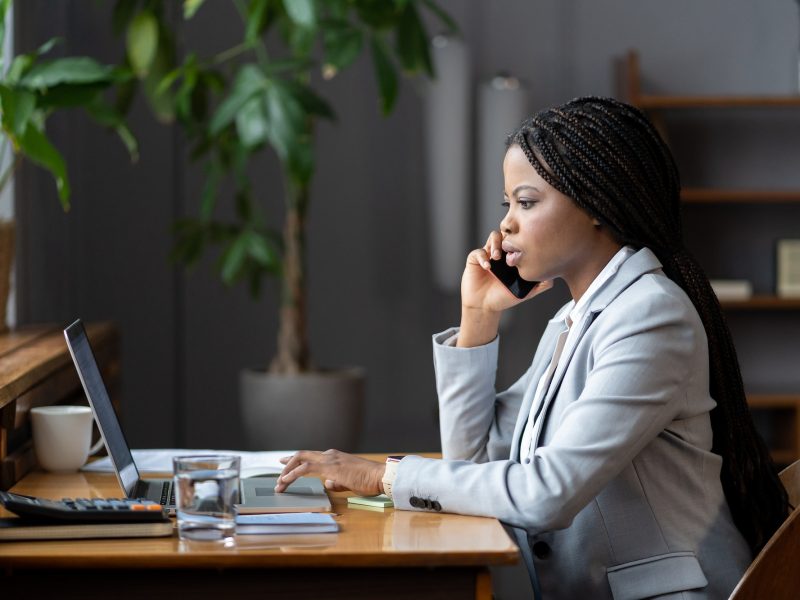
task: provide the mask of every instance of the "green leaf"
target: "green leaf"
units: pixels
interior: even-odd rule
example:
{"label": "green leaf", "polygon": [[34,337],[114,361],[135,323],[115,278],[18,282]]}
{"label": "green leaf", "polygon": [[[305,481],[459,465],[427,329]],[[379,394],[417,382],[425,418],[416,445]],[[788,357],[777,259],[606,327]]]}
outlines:
{"label": "green leaf", "polygon": [[292,94],[284,83],[279,81],[272,81],[268,86],[264,95],[264,104],[268,121],[267,137],[280,158],[284,161],[288,159],[290,150],[297,137],[303,130],[306,124],[306,114],[301,105]]}
{"label": "green leaf", "polygon": [[248,7],[246,21],[245,42],[249,44],[255,43],[260,37],[266,21],[268,5],[268,0],[252,0]]}
{"label": "green leaf", "polygon": [[353,0],[360,20],[368,25],[370,29],[378,31],[388,29],[393,27],[399,12],[394,3],[386,0]]}
{"label": "green leaf", "polygon": [[126,42],[127,52],[133,69],[139,78],[144,78],[149,72],[157,53],[159,39],[158,22],[155,16],[150,11],[141,11],[130,23],[127,31]]}
{"label": "green leaf", "polygon": [[41,89],[53,87],[60,84],[86,84],[106,82],[111,82],[115,76],[115,71],[112,66],[102,65],[90,57],[70,57],[46,61],[33,65],[19,80],[19,85],[32,89]]}
{"label": "green leaf", "polygon": [[236,116],[236,125],[237,133],[243,145],[249,149],[264,143],[267,138],[268,126],[264,112],[264,107],[261,97],[254,96],[239,110]]}
{"label": "green leaf", "polygon": [[163,78],[175,68],[174,53],[174,45],[169,31],[164,28],[159,28],[158,45],[156,55],[146,76],[143,81],[144,91],[149,104],[159,120],[166,123],[171,122],[174,117],[173,97],[169,90],[159,93],[158,89]]}
{"label": "green leaf", "polygon": [[325,59],[326,65],[330,65],[338,71],[348,67],[357,58],[361,51],[363,43],[363,34],[361,30],[355,29],[347,29],[343,30],[331,29],[326,29],[323,34],[323,43],[325,51]]}
{"label": "green leaf", "polygon": [[428,37],[423,24],[413,4],[408,4],[401,14],[397,29],[397,49],[402,67],[409,73],[423,71],[429,75],[433,76],[433,68],[430,55]]}
{"label": "green leaf", "polygon": [[232,285],[239,278],[246,259],[249,245],[249,241],[247,232],[242,232],[228,247],[220,258],[220,269],[222,278],[225,284]]}
{"label": "green leaf", "polygon": [[35,58],[29,54],[24,55],[19,55],[13,59],[6,75],[6,82],[17,84],[20,79],[29,69],[34,64]]}
{"label": "green leaf", "polygon": [[139,157],[138,148],[138,142],[119,113],[114,108],[99,97],[85,106],[87,113],[99,124],[115,131],[126,148],[131,158],[131,162],[137,162]]}
{"label": "green leaf", "polygon": [[203,220],[207,220],[211,219],[216,202],[218,187],[223,175],[222,167],[216,161],[212,161],[208,169],[208,174],[201,197],[200,215]]}
{"label": "green leaf", "polygon": [[255,95],[263,91],[265,87],[265,79],[261,71],[255,65],[245,64],[238,72],[229,95],[218,107],[209,124],[209,131],[211,135],[217,135],[234,120],[239,110]]}
{"label": "green leaf", "polygon": [[100,92],[109,86],[105,83],[97,84],[60,84],[46,90],[46,93],[40,94],[38,104],[41,108],[65,108],[70,107],[83,106],[92,101]]}
{"label": "green leaf", "polygon": [[172,229],[175,240],[173,247],[170,253],[170,259],[174,262],[181,262],[188,267],[192,266],[201,256],[206,244],[209,240],[208,229],[204,223],[192,218],[184,218],[174,222]]}
{"label": "green leaf", "polygon": [[71,193],[67,174],[66,165],[63,158],[56,148],[52,145],[45,135],[31,123],[26,129],[25,134],[19,139],[21,151],[32,161],[49,171],[55,179],[59,197],[65,211],[70,209],[69,199]]}
{"label": "green leaf", "polygon": [[283,0],[283,5],[286,12],[291,20],[298,25],[308,28],[313,28],[316,23],[316,10],[314,0]]}
{"label": "green leaf", "polygon": [[119,35],[126,30],[136,8],[137,0],[117,0],[114,7],[112,15],[112,29],[115,35]]}
{"label": "green leaf", "polygon": [[183,9],[183,16],[185,20],[191,19],[197,12],[204,2],[204,0],[184,0]]}
{"label": "green leaf", "polygon": [[309,55],[314,46],[316,39],[316,29],[302,26],[295,26],[290,28],[289,35],[289,44],[292,50],[294,56],[301,57],[305,57]]}
{"label": "green leaf", "polygon": [[434,0],[421,0],[427,6],[430,11],[434,13],[447,28],[447,29],[444,33],[451,35],[455,35],[459,33],[459,29],[454,19],[444,10],[436,4]]}
{"label": "green leaf", "polygon": [[263,267],[269,268],[273,268],[277,260],[277,254],[269,242],[268,237],[251,230],[248,234],[248,254],[259,264]]}
{"label": "green leaf", "polygon": [[0,64],[5,64],[2,62],[4,45],[6,26],[6,18],[10,4],[11,4],[11,0],[0,0]]}
{"label": "green leaf", "polygon": [[391,113],[395,103],[398,91],[398,82],[395,68],[391,61],[389,54],[384,41],[376,36],[371,37],[371,47],[374,68],[379,90],[381,112],[385,116]]}
{"label": "green leaf", "polygon": [[179,67],[174,69],[165,75],[158,84],[155,90],[155,94],[163,94],[169,91],[169,90],[175,82],[183,73],[183,67]]}
{"label": "green leaf", "polygon": [[122,83],[117,85],[116,90],[115,107],[120,114],[127,114],[133,101],[138,85],[138,79],[132,78]]}
{"label": "green leaf", "polygon": [[36,107],[36,95],[25,89],[14,88],[0,84],[0,99],[2,102],[2,119],[3,127],[17,138],[21,137],[24,133],[32,114]]}
{"label": "green leaf", "polygon": [[299,72],[305,70],[314,65],[314,61],[307,57],[301,57],[299,58],[295,58],[276,60],[270,60],[268,64],[264,66],[264,73],[269,76],[277,75],[288,72]]}
{"label": "green leaf", "polygon": [[329,15],[336,19],[341,20],[345,19],[349,10],[349,0],[326,0],[325,5]]}
{"label": "green leaf", "polygon": [[328,102],[314,92],[311,87],[298,81],[284,81],[276,80],[275,84],[285,88],[286,92],[291,94],[307,113],[324,117],[330,119],[335,119],[335,114]]}
{"label": "green leaf", "polygon": [[49,52],[54,46],[62,41],[62,38],[54,37],[47,41],[38,48],[33,54],[34,57],[37,58]]}
{"label": "green leaf", "polygon": [[313,148],[310,139],[294,144],[290,149],[288,160],[288,171],[294,182],[299,185],[308,184],[313,176],[314,164]]}

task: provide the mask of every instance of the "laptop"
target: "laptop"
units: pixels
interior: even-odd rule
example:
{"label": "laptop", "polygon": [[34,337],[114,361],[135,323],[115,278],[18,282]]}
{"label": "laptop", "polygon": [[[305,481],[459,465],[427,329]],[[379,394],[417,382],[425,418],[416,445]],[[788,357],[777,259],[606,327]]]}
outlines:
{"label": "laptop", "polygon": [[[175,499],[172,479],[142,479],[133,458],[98,367],[82,322],[78,319],[64,330],[67,345],[119,483],[127,498],[147,499],[157,502],[171,510],[175,509]],[[330,501],[320,480],[313,477],[299,477],[284,493],[275,493],[274,488],[278,474],[240,479],[240,503],[237,507],[238,513],[298,512],[324,512],[332,510]]]}

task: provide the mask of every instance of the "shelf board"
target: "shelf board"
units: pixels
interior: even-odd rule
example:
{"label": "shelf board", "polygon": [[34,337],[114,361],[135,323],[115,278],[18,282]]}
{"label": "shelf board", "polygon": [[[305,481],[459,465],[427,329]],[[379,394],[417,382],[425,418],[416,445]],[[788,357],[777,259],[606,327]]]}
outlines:
{"label": "shelf board", "polygon": [[724,309],[735,310],[762,309],[767,309],[776,310],[781,309],[785,310],[800,309],[800,298],[786,298],[769,295],[756,295],[746,300],[724,300],[719,302]]}
{"label": "shelf board", "polygon": [[763,409],[790,408],[800,408],[800,393],[795,394],[785,393],[746,393],[748,406],[752,408]]}
{"label": "shelf board", "polygon": [[682,202],[690,203],[800,203],[800,190],[767,190],[759,189],[744,190],[717,188],[684,188],[681,193]]}
{"label": "shelf board", "polygon": [[770,450],[770,455],[775,463],[781,465],[788,465],[793,463],[798,457],[798,453],[793,450],[776,450],[772,449],[774,450]]}
{"label": "shelf board", "polygon": [[800,94],[784,95],[733,95],[729,96],[721,95],[696,96],[692,95],[661,95],[643,94],[633,99],[638,106],[645,110],[708,108],[735,108],[788,107],[800,107]]}

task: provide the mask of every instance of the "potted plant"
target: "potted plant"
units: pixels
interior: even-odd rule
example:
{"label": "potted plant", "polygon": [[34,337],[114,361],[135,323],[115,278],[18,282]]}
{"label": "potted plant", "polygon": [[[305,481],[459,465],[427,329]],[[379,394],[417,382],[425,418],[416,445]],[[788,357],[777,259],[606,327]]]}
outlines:
{"label": "potted plant", "polygon": [[[194,264],[209,246],[221,248],[217,263],[222,280],[230,285],[243,280],[256,296],[266,275],[281,277],[281,300],[276,356],[259,370],[245,370],[241,376],[242,411],[250,445],[261,448],[301,446],[355,448],[363,395],[363,375],[359,370],[325,371],[315,368],[309,351],[306,308],[306,221],[315,162],[313,145],[316,119],[334,119],[334,110],[310,82],[317,71],[327,80],[348,67],[364,52],[370,53],[378,85],[380,109],[386,116],[392,111],[398,91],[398,66],[406,73],[433,76],[428,37],[420,12],[429,11],[450,33],[455,31],[454,21],[431,0],[235,0],[230,6],[241,16],[242,34],[237,44],[212,56],[201,56],[188,47],[180,65],[172,67],[175,48],[161,2],[150,0],[118,0],[114,13],[115,28],[126,36],[127,62],[139,78],[156,113],[166,119],[174,118],[186,134],[193,158],[203,160],[208,175],[197,216],[176,222],[174,257],[186,265]],[[280,234],[266,223],[253,194],[247,167],[256,161],[278,159],[283,175],[285,218]],[[237,216],[234,222],[219,219],[219,203],[233,200]],[[191,19],[204,5],[203,0],[184,0],[183,19]],[[231,198],[221,197],[220,184],[227,180],[234,190]],[[286,428],[287,422],[303,423],[303,428]]]}
{"label": "potted plant", "polygon": [[[137,143],[117,110],[104,99],[104,92],[130,78],[130,73],[120,68],[100,64],[90,57],[46,58],[59,40],[54,37],[32,52],[15,56],[7,69],[0,71],[0,127],[6,140],[0,140],[0,165],[8,164],[0,173],[0,193],[6,187],[23,159],[27,159],[50,172],[55,180],[59,198],[65,211],[69,210],[71,193],[66,164],[61,154],[49,140],[45,129],[46,121],[56,111],[69,108],[82,108],[97,122],[116,131],[135,162],[137,155]],[[5,319],[14,246],[14,222],[5,221],[0,223],[0,329],[6,329]],[[2,64],[5,35],[10,28],[11,0],[0,0],[0,64]],[[6,154],[10,151],[12,155],[8,161]]]}

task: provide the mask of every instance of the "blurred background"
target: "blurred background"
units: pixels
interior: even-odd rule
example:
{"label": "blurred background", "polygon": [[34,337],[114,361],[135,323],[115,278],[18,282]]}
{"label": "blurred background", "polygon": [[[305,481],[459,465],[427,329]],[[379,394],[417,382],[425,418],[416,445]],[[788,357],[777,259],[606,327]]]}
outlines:
{"label": "blurred background", "polygon": [[[500,177],[505,129],[486,133],[498,115],[480,102],[481,91],[498,74],[519,80],[514,108],[528,114],[580,95],[619,95],[615,66],[631,50],[638,52],[641,96],[771,96],[787,101],[736,107],[717,105],[650,111],[668,136],[688,189],[780,190],[743,202],[686,202],[686,241],[712,278],[748,280],[756,297],[769,296],[769,302],[731,307],[728,313],[748,392],[788,397],[781,410],[758,417],[765,436],[776,436],[770,425],[800,403],[800,303],[777,299],[777,241],[800,237],[800,104],[797,100],[800,18],[795,0],[675,0],[668,2],[629,0],[507,0],[487,2],[441,0],[461,32],[460,53],[440,75],[457,91],[432,90],[422,78],[402,78],[395,111],[385,119],[379,112],[373,65],[366,54],[329,81],[315,75],[311,86],[328,100],[339,118],[316,129],[316,165],[308,221],[309,336],[315,365],[327,368],[362,366],[366,373],[366,410],[356,450],[363,451],[436,451],[440,448],[430,335],[459,323],[458,268],[447,281],[436,268],[437,242],[464,221],[462,240],[454,242],[458,256],[484,243],[486,214],[502,218],[502,189],[484,191],[486,163],[495,160],[494,177]],[[213,268],[216,251],[207,252],[196,267],[186,272],[169,261],[172,221],[197,212],[204,179],[201,165],[190,163],[181,130],[158,123],[139,94],[127,119],[139,143],[140,160],[134,165],[118,140],[78,111],[61,112],[48,120],[48,134],[67,161],[73,194],[71,212],[61,210],[51,175],[27,162],[17,171],[14,185],[17,250],[14,308],[16,324],[111,320],[121,332],[121,415],[131,447],[240,447],[243,434],[237,395],[240,369],[266,366],[274,355],[279,297],[277,284],[270,280],[255,301],[243,285],[227,288]],[[27,0],[15,3],[14,51],[27,53],[55,35],[64,38],[55,55],[88,55],[103,63],[120,63],[125,42],[110,30],[113,2]],[[498,389],[510,385],[528,366],[545,323],[568,297],[562,286],[516,309],[502,329]],[[187,46],[210,54],[237,42],[242,22],[230,2],[207,2],[190,21],[183,19],[178,1],[167,11],[179,51]],[[251,169],[262,210],[277,224],[283,215],[283,187],[278,161],[268,152]],[[466,124],[466,131],[444,131],[430,118],[437,98],[451,99]],[[430,208],[442,200],[431,194],[441,182],[463,182],[452,219]],[[459,171],[446,156],[430,156],[433,147],[463,154]],[[431,36],[441,23],[425,18]],[[487,158],[487,148],[501,148]]]}

